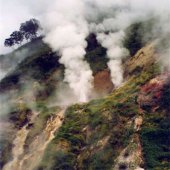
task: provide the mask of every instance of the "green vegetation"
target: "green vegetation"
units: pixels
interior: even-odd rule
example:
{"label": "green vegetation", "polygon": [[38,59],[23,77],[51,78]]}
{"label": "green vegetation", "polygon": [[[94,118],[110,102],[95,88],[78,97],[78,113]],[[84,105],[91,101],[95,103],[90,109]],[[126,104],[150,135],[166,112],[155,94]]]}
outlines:
{"label": "green vegetation", "polygon": [[[137,115],[144,115],[144,123],[140,135],[141,141],[143,148],[143,153],[145,164],[145,168],[148,170],[167,170],[170,165],[168,162],[170,158],[169,151],[169,142],[170,130],[169,119],[167,113],[169,110],[169,99],[170,101],[169,85],[165,88],[162,101],[159,109],[152,113],[144,110],[142,112],[137,100],[142,85],[146,84],[151,79],[161,73],[158,64],[154,63],[154,59],[146,55],[144,57],[132,60],[128,68],[127,75],[128,81],[108,96],[104,98],[90,101],[89,103],[82,104],[78,104],[71,106],[66,110],[64,122],[60,129],[55,134],[55,136],[46,149],[43,159],[39,165],[38,170],[71,170],[75,169],[88,170],[109,170],[113,168],[116,163],[116,159],[123,149],[130,144],[129,142],[134,134],[134,128],[133,121]],[[3,80],[7,85],[10,82],[16,85],[19,81],[21,75],[28,75],[40,82],[46,81],[43,91],[47,92],[46,100],[48,95],[53,93],[54,85],[57,82],[51,79],[53,73],[58,69],[62,70],[58,78],[63,78],[63,67],[58,62],[58,56],[51,52],[50,48],[47,45],[42,51],[42,49],[35,54],[27,58],[22,62],[19,65],[17,69],[14,73]],[[35,123],[27,128],[31,128],[26,140],[25,150],[38,134],[39,135],[43,130],[47,121],[60,108],[56,107],[50,108],[46,107],[46,101],[42,98],[38,98],[36,105],[39,114],[35,120]],[[91,45],[87,47],[86,61],[88,61],[94,74],[108,67],[107,66],[106,49],[102,48],[96,41],[94,35],[86,41],[91,41]],[[141,23],[138,23],[130,28],[129,36],[125,43],[132,56],[142,45],[141,37],[139,33],[141,30]],[[10,119],[16,122],[17,127],[21,127],[28,122],[25,112],[14,113]],[[119,166],[120,169],[125,169],[127,165],[122,162]],[[5,146],[7,151],[10,150],[10,146]],[[41,96],[41,92],[39,92],[39,96]]]}
{"label": "green vegetation", "polygon": [[137,96],[140,89],[140,86],[144,84],[156,75],[158,74],[158,69],[153,64],[148,70],[144,70],[140,73],[136,75],[131,77],[123,86],[117,89],[109,96],[105,98],[101,99],[93,100],[86,104],[79,105],[77,104],[72,106],[67,109],[65,119],[63,124],[52,141],[47,148],[39,170],[52,170],[56,168],[64,169],[66,166],[69,169],[96,170],[100,169],[107,170],[111,169],[115,163],[115,158],[119,155],[121,150],[127,146],[134,132],[133,125],[129,125],[128,122],[133,119],[136,115],[140,114],[139,107],[136,101]]}
{"label": "green vegetation", "polygon": [[148,113],[148,114],[145,119],[145,123],[146,122],[143,127],[141,133],[141,138],[143,147],[143,151],[145,160],[145,165],[147,170],[168,170],[170,166],[170,152],[169,154],[170,148],[170,142],[169,144],[170,138],[170,120],[168,116],[165,112],[160,111],[156,113]]}
{"label": "green vegetation", "polygon": [[103,69],[107,68],[107,64],[108,60],[106,57],[106,49],[104,49],[104,48],[100,46],[98,47],[94,50],[88,52],[85,57],[86,61],[89,63],[91,68],[93,72],[93,74],[95,74],[100,71],[105,70]]}
{"label": "green vegetation", "polygon": [[170,97],[170,82],[169,80],[167,84],[164,88],[163,91],[163,95],[161,103],[161,105],[164,109],[165,107],[170,113],[170,103],[169,105]]}
{"label": "green vegetation", "polygon": [[28,134],[27,137],[25,145],[26,149],[28,145],[29,147],[29,144],[33,141],[35,137],[41,133],[44,129],[46,125],[48,119],[60,110],[60,108],[58,107],[54,107],[50,108],[46,107],[45,102],[41,102],[37,103],[37,110],[38,108],[37,112],[39,112],[39,113],[35,120],[33,126],[32,124],[31,129]]}
{"label": "green vegetation", "polygon": [[142,39],[142,35],[143,35],[141,31],[143,30],[141,30],[142,28],[142,23],[136,23],[132,25],[127,29],[126,37],[124,41],[124,46],[130,51],[130,55],[133,56],[143,45]]}
{"label": "green vegetation", "polygon": [[23,42],[24,38],[27,40],[31,40],[31,41],[37,38],[37,31],[38,31],[40,27],[39,26],[39,21],[35,19],[29,19],[31,20],[27,21],[26,22],[21,24],[19,31],[13,31],[15,32],[11,33],[10,38],[5,39],[4,44],[6,47],[10,47],[16,44],[21,44]]}
{"label": "green vegetation", "polygon": [[[127,28],[126,32],[126,36],[123,43],[125,47],[129,50],[131,56],[132,56],[140,49],[147,43],[155,38],[156,37],[151,37],[154,36],[148,33],[147,35],[147,30],[151,30],[148,32],[152,32],[154,27],[154,23],[157,22],[154,18],[151,19],[144,22],[138,22],[131,25]],[[145,35],[145,37],[142,36]]]}
{"label": "green vegetation", "polygon": [[108,59],[106,57],[106,49],[101,46],[97,41],[96,36],[95,34],[90,34],[87,38],[88,45],[86,49],[86,53],[85,60],[89,63],[94,75],[98,72],[104,70],[106,67],[107,69],[107,65]]}

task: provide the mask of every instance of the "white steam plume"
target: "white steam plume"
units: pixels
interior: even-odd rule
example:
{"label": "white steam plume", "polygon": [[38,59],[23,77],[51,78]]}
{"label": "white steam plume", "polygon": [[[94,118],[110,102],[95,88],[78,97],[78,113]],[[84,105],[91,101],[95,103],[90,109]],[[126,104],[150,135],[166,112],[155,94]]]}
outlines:
{"label": "white steam plume", "polygon": [[[148,2],[149,1],[143,0],[117,0],[113,1],[109,0],[107,1],[95,0],[91,3],[90,0],[86,0],[90,4],[91,10],[93,7],[93,11],[95,11],[95,16],[98,16],[98,18],[94,18],[93,12],[88,12],[88,19],[91,21],[89,26],[91,32],[96,32],[98,41],[107,49],[107,55],[109,59],[108,66],[110,68],[112,81],[115,86],[119,86],[123,80],[123,71],[121,67],[121,60],[128,55],[128,51],[123,46],[123,40],[125,36],[125,30],[132,24],[139,22],[147,21],[150,19],[156,19],[152,30],[146,30],[142,33],[143,41],[146,42],[148,41],[148,37],[152,38],[156,37],[161,39],[163,37],[167,35],[170,29],[170,0],[165,0],[161,3],[157,0],[156,1],[152,0]],[[166,60],[167,56],[168,55],[164,55],[163,60]]]}
{"label": "white steam plume", "polygon": [[[44,30],[45,37],[44,41],[48,43],[53,49],[61,54],[60,62],[65,65],[66,69],[65,74],[65,81],[67,81],[80,101],[86,101],[91,90],[92,86],[92,73],[88,64],[84,60],[86,43],[85,38],[88,36],[89,32],[93,32],[97,34],[97,37],[101,44],[108,49],[107,55],[110,60],[108,63],[111,73],[112,80],[115,86],[119,86],[123,79],[123,72],[121,66],[121,60],[128,54],[126,49],[122,46],[122,40],[125,35],[125,30],[132,24],[139,22],[148,21],[148,20],[156,17],[157,21],[154,25],[153,30],[146,30],[142,35],[147,42],[149,33],[149,37],[156,37],[160,38],[166,34],[170,29],[169,19],[170,13],[169,7],[170,5],[170,0],[164,0],[160,2],[160,0],[119,0],[80,0],[51,0],[50,3],[45,3],[45,7],[42,3],[42,9],[38,5],[38,15],[40,15],[40,21]],[[42,2],[46,0],[38,0],[38,3]]]}
{"label": "white steam plume", "polygon": [[46,19],[45,26],[45,34],[46,36],[44,40],[47,43],[52,47],[54,51],[58,51],[61,56],[60,63],[64,64],[65,68],[65,81],[69,83],[70,86],[73,90],[77,97],[79,101],[84,102],[88,100],[92,86],[92,79],[93,81],[92,72],[88,64],[84,59],[85,51],[87,44],[85,40],[88,34],[88,25],[84,17],[84,3],[80,0],[68,0],[58,1],[56,0],[52,7],[50,8],[50,12],[45,15]]}
{"label": "white steam plume", "polygon": [[122,41],[124,37],[124,32],[122,31],[119,32],[106,34],[102,33],[99,33],[97,36],[98,41],[102,44],[103,47],[107,48],[107,55],[109,59],[108,66],[111,72],[111,77],[112,81],[115,86],[116,87],[120,86],[123,80],[123,72],[121,64],[122,64],[121,61],[122,58],[127,56],[128,54],[128,50],[123,47],[122,42]]}

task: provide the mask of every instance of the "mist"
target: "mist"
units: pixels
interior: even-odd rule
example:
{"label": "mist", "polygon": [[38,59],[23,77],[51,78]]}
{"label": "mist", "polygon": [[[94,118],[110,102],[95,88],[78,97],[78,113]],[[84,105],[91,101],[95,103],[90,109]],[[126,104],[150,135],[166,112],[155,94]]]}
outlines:
{"label": "mist", "polygon": [[[0,94],[0,141],[3,133],[10,129],[13,131],[6,134],[13,134],[14,123],[10,123],[10,113],[14,111],[19,112],[22,108],[29,109],[37,116],[42,111],[41,115],[49,114],[50,116],[56,113],[46,113],[46,108],[50,108],[58,106],[65,108],[72,104],[87,102],[97,96],[94,92],[93,81],[94,81],[92,69],[91,70],[89,63],[85,60],[87,43],[86,39],[90,33],[95,34],[98,42],[107,50],[106,55],[108,60],[107,65],[110,72],[110,77],[115,88],[119,88],[124,82],[124,74],[123,61],[128,57],[132,57],[128,49],[124,45],[124,40],[126,37],[127,29],[134,24],[139,23],[143,23],[147,25],[148,21],[151,21],[151,27],[147,26],[141,33],[143,45],[150,44],[153,40],[157,40],[158,44],[157,52],[160,58],[162,65],[162,71],[165,67],[170,70],[170,0],[108,0],[53,0],[49,1],[45,0],[33,0],[25,1],[19,0],[7,1],[0,0],[1,4],[6,4],[1,12],[0,19],[2,26],[0,29],[0,54],[7,53],[12,49],[4,48],[3,43],[4,39],[8,37],[10,33],[18,29],[19,24],[31,18],[36,18],[41,22],[43,42],[49,45],[52,50],[59,56],[59,61],[62,65],[64,69],[64,80],[62,75],[54,77],[52,71],[41,81],[26,76],[19,79],[19,85],[18,89],[10,90],[3,94]],[[0,55],[0,81],[9,73],[13,72],[16,68],[25,58],[35,56],[42,57],[36,54],[37,50],[45,47],[35,46],[32,41],[29,48],[19,49],[5,55]],[[46,87],[51,93],[41,97],[41,92],[46,93]],[[107,108],[103,107],[103,111],[107,113]],[[54,83],[50,89],[50,81]],[[106,106],[111,104],[103,102]],[[56,70],[54,70],[54,74],[58,74]],[[51,90],[54,86],[55,91]],[[33,68],[30,66],[29,71]],[[39,68],[36,69],[37,73]],[[49,118],[47,118],[47,124]]]}
{"label": "mist", "polygon": [[41,21],[45,36],[44,41],[52,47],[54,51],[58,51],[61,56],[60,63],[64,64],[65,68],[65,80],[70,86],[80,101],[87,101],[93,85],[92,71],[91,71],[88,63],[84,61],[85,49],[87,45],[85,39],[88,35],[91,32],[95,33],[100,44],[107,49],[107,56],[109,60],[108,65],[111,72],[111,78],[113,83],[116,87],[120,86],[123,81],[122,59],[129,56],[128,49],[123,48],[123,42],[126,32],[125,32],[128,27],[138,22],[144,22],[150,19],[155,19],[153,29],[145,32],[143,36],[143,42],[147,42],[148,37],[154,37],[160,39],[168,33],[170,27],[168,22],[170,14],[169,9],[170,2],[166,0],[160,3],[158,0],[154,1],[138,0],[140,1],[130,0],[125,0],[113,1],[109,0],[105,1],[97,0],[92,1],[88,0],[81,1],[79,0],[66,0],[62,1],[54,0],[48,7],[46,11],[42,10]]}
{"label": "mist", "polygon": [[[92,72],[88,63],[83,59],[86,53],[85,49],[87,45],[86,38],[91,32],[95,33],[100,44],[107,49],[108,64],[111,74],[112,83],[118,88],[124,80],[123,76],[122,61],[125,57],[129,56],[128,50],[123,45],[123,41],[126,35],[126,29],[133,24],[140,22],[144,22],[149,20],[153,20],[152,29],[143,31],[142,36],[143,42],[147,42],[150,39],[161,39],[169,34],[170,26],[170,12],[169,8],[170,4],[170,0],[164,0],[160,2],[159,0],[152,0],[148,2],[147,0],[108,0],[104,1],[100,0],[65,0],[61,1],[57,0],[53,0],[48,3],[44,0],[33,1],[33,0],[22,2],[15,0],[16,5],[20,2],[18,9],[22,8],[26,11],[24,15],[26,19],[30,16],[37,18],[40,22],[43,29],[44,41],[45,43],[49,44],[52,49],[60,54],[60,63],[65,66],[65,76],[64,81],[69,84],[69,86],[78,100],[84,102],[89,100],[93,87],[93,79]],[[168,41],[168,45],[165,52],[163,48],[158,49],[162,56],[162,63],[168,65],[165,61],[169,60],[169,39]],[[1,77],[3,77],[5,73],[1,72]],[[14,8],[14,13],[18,11]]]}
{"label": "mist", "polygon": [[56,0],[53,5],[45,15],[45,25],[43,24],[45,32],[45,36],[44,41],[50,45],[54,51],[58,51],[61,56],[60,60],[59,60],[61,64],[64,64],[65,68],[65,77],[64,81],[67,82],[74,92],[80,102],[84,102],[88,101],[88,98],[91,92],[92,86],[93,77],[92,76],[92,72],[88,63],[84,60],[85,50],[87,44],[85,39],[88,35],[88,25],[84,17],[85,11],[84,7],[85,7],[83,2],[78,0],[65,0],[61,2]]}

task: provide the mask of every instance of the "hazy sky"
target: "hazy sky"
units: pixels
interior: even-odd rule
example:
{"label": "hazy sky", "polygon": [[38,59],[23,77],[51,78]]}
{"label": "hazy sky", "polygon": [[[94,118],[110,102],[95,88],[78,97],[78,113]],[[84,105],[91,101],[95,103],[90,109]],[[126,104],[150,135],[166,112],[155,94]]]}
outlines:
{"label": "hazy sky", "polygon": [[[8,38],[11,33],[19,28],[20,24],[21,23],[26,21],[33,17],[37,18],[39,16],[49,7],[47,6],[53,3],[55,7],[55,1],[57,0],[50,0],[50,4],[48,0],[0,0],[0,54],[8,52],[11,48],[4,47],[3,43],[5,38]],[[103,6],[112,4],[113,3],[123,3],[132,1],[135,7],[137,8],[139,7],[145,9],[159,9],[166,8],[169,9],[170,7],[170,0],[119,0],[104,0],[106,1],[100,0],[82,0],[82,1],[98,3],[99,6]],[[63,0],[59,2],[63,3]],[[164,9],[161,11],[163,12],[165,10]]]}
{"label": "hazy sky", "polygon": [[21,23],[33,17],[34,16],[30,13],[29,8],[24,1],[27,1],[25,0],[0,0],[0,54],[8,52],[11,49],[7,47],[4,47],[3,42],[4,44],[4,39],[9,37],[10,34],[15,30],[19,29],[20,23]]}

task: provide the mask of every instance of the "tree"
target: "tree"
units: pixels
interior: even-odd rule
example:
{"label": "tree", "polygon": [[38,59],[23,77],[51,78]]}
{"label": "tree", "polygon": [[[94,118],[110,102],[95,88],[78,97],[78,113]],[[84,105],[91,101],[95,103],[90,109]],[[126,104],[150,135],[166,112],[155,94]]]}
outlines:
{"label": "tree", "polygon": [[38,20],[34,19],[29,19],[31,20],[24,22],[26,23],[22,23],[20,27],[20,31],[23,33],[24,37],[28,40],[28,39],[32,40],[36,38],[37,37],[37,33],[39,28],[39,24]]}
{"label": "tree", "polygon": [[4,46],[9,47],[13,46],[14,44],[14,43],[13,39],[9,38],[7,39],[5,39]]}
{"label": "tree", "polygon": [[40,28],[39,25],[39,21],[35,19],[29,19],[31,20],[27,21],[26,22],[21,24],[20,29],[19,31],[14,31],[10,36],[10,38],[5,39],[4,44],[4,46],[9,47],[10,47],[16,44],[21,44],[24,39],[28,40],[32,40],[36,38],[37,38],[38,30]]}
{"label": "tree", "polygon": [[14,31],[10,36],[11,39],[13,40],[14,44],[21,44],[22,40],[23,42],[24,37],[22,32],[20,31]]}

